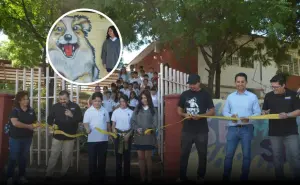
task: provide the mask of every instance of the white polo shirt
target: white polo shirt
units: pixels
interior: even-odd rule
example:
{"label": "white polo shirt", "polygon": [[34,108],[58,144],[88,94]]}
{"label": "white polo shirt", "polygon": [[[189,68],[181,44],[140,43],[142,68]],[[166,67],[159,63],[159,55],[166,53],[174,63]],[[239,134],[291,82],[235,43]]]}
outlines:
{"label": "white polo shirt", "polygon": [[113,112],[111,120],[112,121],[116,123],[116,127],[118,130],[125,131],[129,130],[131,127],[130,122],[132,115],[133,111],[131,109],[127,108],[126,109],[118,108]]}
{"label": "white polo shirt", "polygon": [[158,98],[157,94],[153,96],[151,93],[152,100],[154,107],[156,107],[157,109],[158,105]]}
{"label": "white polo shirt", "polygon": [[92,106],[91,107],[87,109],[84,115],[83,123],[85,123],[89,124],[89,127],[92,133],[88,134],[88,142],[95,142],[108,141],[108,135],[103,134],[96,130],[95,127],[97,127],[103,130],[107,131],[107,125],[110,121],[108,112],[103,106],[98,110]]}
{"label": "white polo shirt", "polygon": [[136,99],[130,99],[130,101],[129,106],[134,107],[136,107],[138,104],[138,100]]}
{"label": "white polo shirt", "polygon": [[107,99],[109,100],[104,100],[103,102],[103,106],[109,113],[113,111],[113,107],[114,103],[112,99]]}
{"label": "white polo shirt", "polygon": [[123,94],[127,95],[128,99],[130,96],[130,91],[127,87],[126,91],[123,87],[120,91],[124,93]]}

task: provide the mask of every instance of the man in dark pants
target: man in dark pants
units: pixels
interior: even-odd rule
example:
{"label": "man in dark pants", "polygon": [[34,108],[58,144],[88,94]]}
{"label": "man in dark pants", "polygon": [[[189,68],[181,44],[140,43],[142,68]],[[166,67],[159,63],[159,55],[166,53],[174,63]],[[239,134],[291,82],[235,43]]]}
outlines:
{"label": "man in dark pants", "polygon": [[207,154],[208,134],[209,129],[208,128],[207,119],[196,117],[199,115],[211,116],[215,115],[215,110],[212,98],[205,90],[200,88],[200,76],[195,74],[191,74],[188,79],[188,82],[190,89],[182,93],[178,105],[178,114],[183,117],[187,118],[184,122],[182,131],[181,142],[180,172],[180,182],[188,180],[186,175],[187,171],[188,162],[190,153],[193,143],[195,143],[198,154],[198,161],[197,180],[203,182],[206,171]]}
{"label": "man in dark pants", "polygon": [[279,114],[282,119],[274,120],[269,120],[269,135],[271,143],[273,154],[273,161],[275,168],[275,175],[277,180],[284,180],[284,174],[283,147],[285,146],[289,155],[289,163],[294,174],[295,180],[300,181],[300,155],[298,125],[297,127],[296,117],[300,115],[300,100],[298,96],[297,98],[297,93],[286,88],[285,84],[286,84],[284,77],[280,75],[276,75],[270,80],[273,91],[266,94],[264,101],[263,108],[263,114]]}

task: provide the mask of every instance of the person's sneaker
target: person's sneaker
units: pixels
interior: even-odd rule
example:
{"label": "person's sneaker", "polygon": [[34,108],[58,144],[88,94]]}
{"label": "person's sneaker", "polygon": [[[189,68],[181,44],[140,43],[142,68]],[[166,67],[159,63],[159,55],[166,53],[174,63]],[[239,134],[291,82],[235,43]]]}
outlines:
{"label": "person's sneaker", "polygon": [[7,185],[13,185],[14,183],[13,178],[11,177],[7,179]]}
{"label": "person's sneaker", "polygon": [[22,184],[27,184],[28,182],[28,181],[23,175],[21,178],[20,176],[19,183]]}

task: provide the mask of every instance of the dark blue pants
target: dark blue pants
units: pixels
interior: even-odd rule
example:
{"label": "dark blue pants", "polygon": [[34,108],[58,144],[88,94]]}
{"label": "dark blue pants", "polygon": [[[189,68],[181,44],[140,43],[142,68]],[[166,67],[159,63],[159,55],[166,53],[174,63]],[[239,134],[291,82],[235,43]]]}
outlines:
{"label": "dark blue pants", "polygon": [[103,182],[105,180],[106,164],[106,159],[108,146],[108,142],[106,141],[102,141],[104,142],[89,142],[88,145],[89,166],[89,172],[90,180],[94,181],[98,181],[98,180]]}
{"label": "dark blue pants", "polygon": [[7,176],[8,178],[13,177],[16,165],[18,162],[19,171],[19,175],[20,177],[25,175],[25,171],[27,163],[28,155],[29,155],[30,147],[32,142],[32,138],[25,138],[17,139],[10,137],[9,140],[9,149],[10,149],[8,165],[7,170]]}
{"label": "dark blue pants", "polygon": [[253,132],[254,128],[252,124],[248,124],[250,125],[244,125],[240,127],[236,126],[230,126],[228,129],[227,137],[226,152],[226,156],[224,162],[224,179],[229,179],[230,175],[231,175],[233,158],[235,154],[237,146],[238,146],[239,142],[241,142],[241,144],[243,156],[242,171],[241,180],[248,180],[249,170],[250,172],[251,156],[251,143],[253,136]]}
{"label": "dark blue pants", "polygon": [[112,71],[112,69],[111,68],[107,68],[107,71],[108,73]]}

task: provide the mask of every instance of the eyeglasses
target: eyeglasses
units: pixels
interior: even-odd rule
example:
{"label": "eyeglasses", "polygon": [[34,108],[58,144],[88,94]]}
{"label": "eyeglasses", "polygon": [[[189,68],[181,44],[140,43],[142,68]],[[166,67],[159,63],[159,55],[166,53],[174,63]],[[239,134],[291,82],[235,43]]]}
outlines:
{"label": "eyeglasses", "polygon": [[272,89],[278,89],[282,87],[283,86],[271,86]]}

